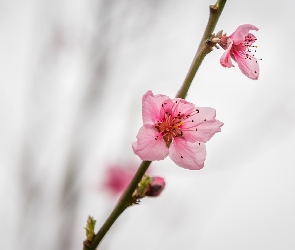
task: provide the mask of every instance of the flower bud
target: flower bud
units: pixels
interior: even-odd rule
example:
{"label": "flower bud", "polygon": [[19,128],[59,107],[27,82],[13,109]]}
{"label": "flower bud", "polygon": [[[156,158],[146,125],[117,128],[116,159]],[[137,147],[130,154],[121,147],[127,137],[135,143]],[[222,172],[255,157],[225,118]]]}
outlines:
{"label": "flower bud", "polygon": [[83,243],[85,247],[89,247],[91,244],[93,238],[95,234],[94,230],[96,222],[97,221],[92,218],[94,217],[88,216],[87,222],[85,230],[86,230],[86,239]]}
{"label": "flower bud", "polygon": [[145,196],[155,197],[160,195],[160,194],[163,190],[165,186],[165,182],[164,178],[160,177],[156,176],[158,177],[151,177],[151,181],[145,194]]}

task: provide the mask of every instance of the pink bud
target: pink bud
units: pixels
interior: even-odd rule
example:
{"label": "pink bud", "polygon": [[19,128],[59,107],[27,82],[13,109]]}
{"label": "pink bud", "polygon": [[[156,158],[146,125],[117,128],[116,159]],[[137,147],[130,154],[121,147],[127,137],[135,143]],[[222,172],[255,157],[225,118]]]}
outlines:
{"label": "pink bud", "polygon": [[165,182],[164,178],[160,177],[156,176],[158,177],[152,177],[151,183],[149,184],[148,189],[145,194],[145,196],[155,197],[159,195],[161,193],[165,186]]}

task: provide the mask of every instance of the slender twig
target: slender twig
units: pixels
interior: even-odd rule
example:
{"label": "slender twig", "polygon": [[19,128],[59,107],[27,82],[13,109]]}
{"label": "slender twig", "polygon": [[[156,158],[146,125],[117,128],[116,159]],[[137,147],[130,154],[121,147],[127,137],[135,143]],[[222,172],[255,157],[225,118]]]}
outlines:
{"label": "slender twig", "polygon": [[210,14],[209,19],[202,38],[197,51],[190,68],[184,81],[181,87],[176,96],[178,98],[186,98],[187,93],[196,73],[203,60],[207,54],[211,52],[211,47],[207,45],[207,41],[211,38],[212,33],[213,33],[220,16],[225,5],[226,1],[227,0],[218,0],[216,4],[214,5],[210,5]]}
{"label": "slender twig", "polygon": [[83,250],[92,250],[96,249],[96,248],[103,238],[112,225],[115,221],[126,208],[132,205],[132,195],[138,184],[142,178],[151,163],[151,161],[143,161],[140,166],[130,183],[122,195],[114,209],[103,225],[98,232],[93,238],[90,246],[84,246]]}
{"label": "slender twig", "polygon": [[224,7],[227,0],[217,0],[216,4],[215,5],[211,5],[209,6],[210,10],[210,14],[209,19],[204,32],[203,36],[199,45],[198,51],[204,46],[207,40],[211,38],[212,33],[213,33],[220,16],[222,12]]}
{"label": "slender twig", "polygon": [[190,68],[186,77],[181,87],[176,96],[176,98],[180,98],[185,99],[188,91],[195,75],[198,69],[206,55],[211,52],[212,48],[208,46],[204,46],[199,50],[198,50],[194,58]]}
{"label": "slender twig", "polygon": [[[216,4],[210,6],[210,14],[209,18],[203,37],[201,41],[198,49],[187,75],[181,87],[176,96],[178,98],[185,98],[195,75],[201,64],[206,55],[211,52],[212,48],[207,45],[207,40],[210,39],[222,11],[227,0],[218,0]],[[152,161],[143,161],[135,175],[129,185],[124,192],[118,202],[114,209],[103,225],[98,232],[93,238],[89,245],[84,245],[83,250],[95,250],[101,241],[112,225],[120,215],[125,209],[133,204],[132,195],[138,184],[142,178]]]}

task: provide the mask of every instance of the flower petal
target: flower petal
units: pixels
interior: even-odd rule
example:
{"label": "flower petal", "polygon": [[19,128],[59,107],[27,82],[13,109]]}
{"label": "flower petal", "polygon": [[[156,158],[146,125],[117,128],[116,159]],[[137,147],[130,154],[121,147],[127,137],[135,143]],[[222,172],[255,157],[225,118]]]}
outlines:
{"label": "flower petal", "polygon": [[258,79],[259,75],[259,65],[256,58],[250,54],[242,51],[233,50],[233,56],[235,59],[238,65],[238,66],[242,72],[244,74],[251,79],[256,80]]}
{"label": "flower petal", "polygon": [[238,45],[246,40],[245,39],[245,38],[248,34],[250,30],[254,30],[258,31],[258,28],[253,25],[249,24],[243,24],[245,25],[240,25],[236,30],[230,37],[233,41],[234,45]]}
{"label": "flower petal", "polygon": [[205,121],[207,121],[214,120],[216,116],[216,110],[214,108],[208,107],[197,107],[195,108],[196,112],[195,112],[185,121],[188,121],[193,120],[193,121],[196,125],[201,123]]}
{"label": "flower petal", "polygon": [[152,91],[147,91],[144,95],[142,99],[142,115],[143,123],[146,124],[154,124],[156,120],[160,120],[162,111],[161,113],[162,104],[165,100],[170,99],[168,96],[162,95],[153,95]]}
{"label": "flower petal", "polygon": [[217,120],[213,120],[211,121],[207,121],[197,126],[197,140],[201,142],[206,142],[212,138],[215,133],[220,132],[221,132],[221,126],[223,126],[223,123]]}
{"label": "flower petal", "polygon": [[220,59],[220,62],[223,67],[225,67],[230,68],[235,66],[232,63],[230,54],[233,42],[232,44],[232,40],[228,47],[223,54]]}
{"label": "flower petal", "polygon": [[214,119],[216,115],[216,110],[210,107],[197,107],[195,112],[188,119],[184,120],[184,124],[180,127],[183,133],[183,137],[187,140],[191,142],[195,142],[197,141],[201,142],[205,142],[209,140],[214,134],[215,133],[220,131],[220,127],[224,124]]}
{"label": "flower petal", "polygon": [[196,127],[189,130],[183,132],[183,136],[187,141],[192,142],[197,142],[195,141],[202,142],[206,142],[212,138],[214,134],[221,131],[221,126],[223,126],[223,123],[219,121],[214,119],[215,120],[208,121],[204,121],[200,124],[196,126]]}
{"label": "flower petal", "polygon": [[202,168],[203,168],[205,159],[206,159],[206,147],[204,143],[200,142],[195,142],[193,143],[189,142],[182,138],[174,138],[174,140],[171,144],[169,150],[169,155],[172,160],[180,167],[192,170],[198,170]]}
{"label": "flower petal", "polygon": [[132,144],[133,152],[137,155],[143,160],[149,161],[162,160],[168,155],[169,151],[164,140],[160,135],[157,129],[152,125],[147,124],[143,126],[142,126],[139,131],[137,135],[137,141]]}
{"label": "flower petal", "polygon": [[177,117],[179,113],[180,114],[185,116],[186,115],[192,114],[190,113],[195,109],[195,105],[191,103],[186,101],[186,100],[180,98],[176,98],[172,100],[174,104],[171,111],[172,116]]}

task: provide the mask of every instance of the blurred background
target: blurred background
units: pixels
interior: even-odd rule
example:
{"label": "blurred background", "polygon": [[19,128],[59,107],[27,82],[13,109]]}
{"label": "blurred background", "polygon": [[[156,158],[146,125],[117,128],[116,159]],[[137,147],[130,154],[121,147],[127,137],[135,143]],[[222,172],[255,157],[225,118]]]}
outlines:
{"label": "blurred background", "polygon": [[[173,97],[183,81],[196,51],[208,18],[208,6],[216,2],[209,0],[98,0],[53,0],[0,0],[0,199],[0,232],[1,249],[35,250],[61,250],[82,249],[87,216],[92,214],[97,220],[96,231],[109,214],[118,199],[102,188],[107,168],[113,164],[138,166],[141,161],[133,153],[131,146],[141,125],[141,97],[148,90]],[[105,250],[126,249],[169,249],[228,250],[295,249],[295,181],[295,156],[294,152],[295,124],[294,50],[292,46],[295,25],[293,21],[295,2],[286,0],[270,2],[250,0],[246,2],[228,0],[216,29],[231,33],[241,24],[250,23],[261,29],[253,34],[258,38],[256,43],[261,72],[259,81],[253,81],[244,76],[237,67],[230,69],[222,68],[218,61],[224,50],[215,50],[207,56],[194,80],[187,99],[197,105],[214,107],[217,111],[217,119],[224,122],[221,133],[216,134],[207,144],[207,159],[202,171],[189,171],[178,167],[169,159],[152,163],[152,172],[165,178],[167,186],[159,198],[144,198],[140,205],[128,209],[119,219],[105,238],[99,249]]]}

